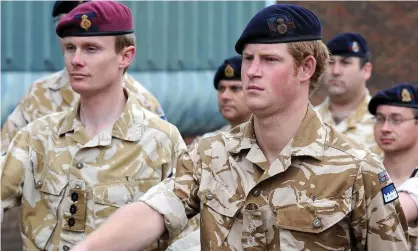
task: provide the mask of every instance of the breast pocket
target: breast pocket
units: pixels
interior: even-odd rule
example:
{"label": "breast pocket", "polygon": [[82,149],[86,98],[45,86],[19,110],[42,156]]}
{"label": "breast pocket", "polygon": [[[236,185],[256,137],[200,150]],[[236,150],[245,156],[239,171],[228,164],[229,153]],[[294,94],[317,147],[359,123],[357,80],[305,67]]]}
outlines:
{"label": "breast pocket", "polygon": [[280,236],[280,250],[350,250],[350,239],[349,232],[351,205],[351,198],[341,197],[316,200],[309,202],[305,202],[278,207],[275,209],[276,215],[276,226],[278,227]]}
{"label": "breast pocket", "polygon": [[[35,241],[36,246],[41,249],[44,249],[54,230],[58,222],[58,209],[62,201],[68,181],[66,176],[56,171],[44,166],[41,173],[34,173],[33,181],[25,180],[24,193],[24,200],[22,214],[23,224],[22,228],[26,236]],[[34,182],[34,187],[30,185],[30,182]]]}
{"label": "breast pocket", "polygon": [[201,236],[206,236],[201,241],[202,247],[201,245],[202,250],[209,249],[215,245],[215,246],[219,248],[225,240],[232,226],[235,216],[244,203],[240,200],[236,200],[236,196],[229,191],[225,185],[212,178],[209,182],[204,182],[205,186],[200,187],[198,194],[202,202],[201,217]]}

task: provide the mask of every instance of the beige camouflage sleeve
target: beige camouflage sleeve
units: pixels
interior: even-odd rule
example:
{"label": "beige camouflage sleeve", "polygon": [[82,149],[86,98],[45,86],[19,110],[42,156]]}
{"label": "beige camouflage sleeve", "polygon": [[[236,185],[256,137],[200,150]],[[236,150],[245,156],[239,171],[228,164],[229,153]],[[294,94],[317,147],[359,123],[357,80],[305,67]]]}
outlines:
{"label": "beige camouflage sleeve", "polygon": [[178,155],[177,161],[176,172],[175,176],[164,181],[148,190],[140,200],[144,202],[165,217],[165,224],[170,238],[177,236],[185,227],[189,218],[195,215],[199,212],[199,199],[197,195],[199,180],[199,176],[196,170],[196,163],[200,163],[198,156],[196,147],[188,151],[184,151]]}
{"label": "beige camouflage sleeve", "polygon": [[3,126],[1,130],[1,149],[2,153],[8,152],[7,151],[9,146],[13,138],[21,128],[22,128],[28,124],[27,120],[26,120],[21,106],[21,102],[17,106],[8,117]]}
{"label": "beige camouflage sleeve", "polygon": [[[10,149],[5,156],[2,157],[1,166],[1,199],[2,211],[6,210],[15,206],[19,206],[23,190],[23,182],[30,182],[30,175],[25,171],[32,169],[32,162],[30,161],[30,154],[28,144],[28,135],[25,129],[21,129],[11,143]],[[33,178],[31,182],[35,182]]]}
{"label": "beige camouflage sleeve", "polygon": [[353,231],[350,231],[354,236],[356,245],[358,250],[374,250],[379,251],[408,250],[407,223],[402,210],[398,197],[397,191],[377,155],[373,154],[369,154],[366,158],[362,160],[353,190],[353,209],[351,226]]}

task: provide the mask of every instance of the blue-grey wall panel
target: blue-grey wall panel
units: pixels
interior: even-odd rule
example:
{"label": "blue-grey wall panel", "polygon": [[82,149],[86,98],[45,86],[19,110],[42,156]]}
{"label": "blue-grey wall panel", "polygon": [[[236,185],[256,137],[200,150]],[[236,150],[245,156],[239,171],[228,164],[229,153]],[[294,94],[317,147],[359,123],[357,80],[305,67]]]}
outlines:
{"label": "blue-grey wall panel", "polygon": [[[138,44],[137,56],[130,70],[141,71],[172,71],[195,70],[213,70],[225,58],[235,54],[234,45],[248,20],[259,10],[264,7],[265,1],[125,1],[121,1],[131,8],[133,14]],[[53,1],[1,1],[1,34],[2,38],[1,53],[2,70],[11,71],[55,71],[63,68],[63,62],[51,15]]]}

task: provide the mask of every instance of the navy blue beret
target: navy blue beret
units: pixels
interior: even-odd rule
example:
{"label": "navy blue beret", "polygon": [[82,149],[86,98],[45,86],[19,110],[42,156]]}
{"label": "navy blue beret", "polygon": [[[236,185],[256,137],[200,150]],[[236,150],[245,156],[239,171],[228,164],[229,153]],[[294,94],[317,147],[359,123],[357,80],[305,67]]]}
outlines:
{"label": "navy blue beret", "polygon": [[368,56],[369,50],[367,42],[360,34],[351,32],[343,33],[337,35],[329,41],[327,45],[332,55],[337,55],[347,57],[357,57],[364,58]]}
{"label": "navy blue beret", "polygon": [[322,39],[320,22],[316,15],[309,10],[300,6],[289,4],[276,4],[265,8],[256,14],[249,22],[237,42],[236,41],[235,49],[238,54],[241,54],[246,44],[251,43],[265,44],[280,43],[285,43],[301,41],[320,40]]}
{"label": "navy blue beret", "polygon": [[56,17],[62,14],[66,14],[68,13],[80,4],[89,1],[55,1],[52,12],[52,17]]}
{"label": "navy blue beret", "polygon": [[389,105],[406,107],[418,109],[418,85],[414,84],[402,83],[394,86],[394,87],[384,90],[380,91],[373,97],[369,103],[368,108],[370,113],[374,115],[376,114],[376,110],[379,105]]}
{"label": "navy blue beret", "polygon": [[219,82],[222,80],[241,80],[241,74],[242,56],[235,56],[225,60],[221,66],[217,69],[214,79],[214,85],[215,89],[218,89]]}

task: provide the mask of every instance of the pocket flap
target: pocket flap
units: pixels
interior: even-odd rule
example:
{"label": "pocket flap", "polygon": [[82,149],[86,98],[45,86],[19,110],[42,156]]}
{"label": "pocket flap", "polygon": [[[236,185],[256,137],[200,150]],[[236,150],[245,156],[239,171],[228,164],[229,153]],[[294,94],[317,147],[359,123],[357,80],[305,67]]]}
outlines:
{"label": "pocket flap", "polygon": [[56,195],[60,195],[68,183],[67,176],[66,176],[55,171],[47,167],[45,167],[45,174],[43,174],[39,176],[35,175],[35,185],[38,189],[40,191],[47,194]]}
{"label": "pocket flap", "polygon": [[339,198],[337,199],[323,199],[310,202],[289,205],[276,208],[276,213],[277,217],[276,219],[278,227],[290,230],[313,233],[320,233],[326,230],[342,220],[351,212],[351,205],[346,198]]}
{"label": "pocket flap", "polygon": [[211,185],[207,188],[204,188],[199,191],[198,194],[202,202],[216,212],[222,215],[230,217],[234,217],[235,215],[243,204],[243,200],[233,200],[234,196],[227,190],[226,186],[219,182],[214,179],[209,183]]}

